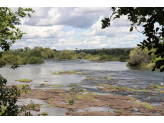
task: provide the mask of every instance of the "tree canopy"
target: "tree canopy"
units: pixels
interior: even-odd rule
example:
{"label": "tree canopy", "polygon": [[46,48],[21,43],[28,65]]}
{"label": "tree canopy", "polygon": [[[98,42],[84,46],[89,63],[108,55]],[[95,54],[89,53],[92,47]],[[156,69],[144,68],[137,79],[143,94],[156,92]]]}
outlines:
{"label": "tree canopy", "polygon": [[[31,8],[27,8],[23,9],[24,8],[19,7],[17,12],[14,13],[10,8],[6,7],[0,7],[0,47],[5,51],[9,50],[10,46],[15,43],[16,40],[21,39],[24,33],[22,33],[19,29],[14,26],[17,25],[21,24],[20,19],[18,18],[22,18],[26,16],[27,14],[30,18],[32,16],[28,13],[25,12],[33,12],[35,11]],[[17,99],[20,95],[20,91],[15,85],[10,88],[7,88],[6,85],[7,80],[5,79],[0,75],[0,116],[17,116],[19,113],[25,111],[25,116],[26,115],[30,115],[29,112],[27,114],[23,107],[22,109],[17,105],[16,104]],[[0,61],[0,67],[6,66],[4,65],[7,64],[3,61]],[[23,89],[26,92],[29,88],[29,86],[24,86]],[[12,68],[14,69],[18,67],[18,65],[16,64],[11,67]],[[2,57],[2,53],[0,53],[0,58]]]}
{"label": "tree canopy", "polygon": [[[112,7],[111,10],[112,10],[112,14],[110,17],[106,18],[105,18],[101,21],[102,23],[102,29],[106,28],[106,27],[110,26],[110,24],[113,16],[113,20],[117,18],[120,18],[120,16],[125,15],[127,15],[129,21],[133,23],[131,23],[130,31],[134,31],[132,30],[135,29],[146,36],[148,38],[146,39],[145,39],[137,45],[139,46],[143,49],[147,47],[149,51],[150,50],[153,48],[157,50],[155,52],[154,54],[158,57],[164,58],[164,44],[163,46],[161,42],[160,44],[160,38],[164,37],[164,7]],[[156,70],[154,69],[156,68],[160,69],[160,73],[164,71],[164,61],[163,59],[161,60],[156,61],[156,64],[152,71]],[[142,26],[144,29],[144,31],[140,32],[137,28],[138,26]],[[159,27],[154,28],[155,23],[159,23]],[[153,52],[149,52],[150,55]]]}

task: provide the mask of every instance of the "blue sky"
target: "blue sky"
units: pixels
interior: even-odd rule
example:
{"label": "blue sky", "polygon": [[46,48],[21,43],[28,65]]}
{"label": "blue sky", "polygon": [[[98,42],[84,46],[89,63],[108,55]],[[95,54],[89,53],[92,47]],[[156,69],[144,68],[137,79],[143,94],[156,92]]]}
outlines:
{"label": "blue sky", "polygon": [[[11,48],[15,49],[23,47],[27,47],[34,48],[35,46],[48,47],[52,49],[63,50],[63,49],[72,50],[76,48],[80,49],[111,48],[117,48],[136,47],[139,42],[143,41],[144,35],[136,31],[131,32],[129,31],[131,23],[127,21],[127,16],[123,16],[119,19],[112,20],[110,27],[101,30],[101,20],[105,17],[109,17],[112,12],[109,7],[102,7],[102,5],[98,3],[96,6],[100,6],[101,7],[96,7],[91,4],[88,4],[89,7],[80,7],[58,7],[62,4],[57,5],[57,7],[49,7],[45,7],[48,5],[44,4],[40,5],[44,7],[31,7],[36,11],[33,13],[31,18],[28,17],[21,19],[21,25],[16,25],[22,32],[26,32],[22,39],[13,44]],[[14,6],[10,8],[14,11],[18,9]],[[141,27],[138,27],[138,31],[142,29]],[[36,2],[33,6],[37,5]],[[83,6],[87,4],[83,3]],[[50,6],[53,4],[48,4]],[[27,4],[30,5],[32,4]]]}

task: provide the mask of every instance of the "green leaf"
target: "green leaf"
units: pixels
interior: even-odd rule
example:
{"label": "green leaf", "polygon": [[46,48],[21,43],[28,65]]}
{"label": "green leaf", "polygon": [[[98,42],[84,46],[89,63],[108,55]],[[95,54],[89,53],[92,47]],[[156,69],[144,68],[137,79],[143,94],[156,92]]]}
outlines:
{"label": "green leaf", "polygon": [[130,32],[133,31],[133,27],[130,27]]}

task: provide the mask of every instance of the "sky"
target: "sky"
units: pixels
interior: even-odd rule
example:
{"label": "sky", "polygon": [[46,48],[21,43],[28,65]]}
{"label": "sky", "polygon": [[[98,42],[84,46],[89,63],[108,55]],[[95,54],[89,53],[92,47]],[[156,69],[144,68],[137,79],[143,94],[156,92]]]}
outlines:
{"label": "sky", "polygon": [[[52,4],[47,4],[49,5],[44,4],[44,3],[37,7],[32,7],[39,4],[28,4],[25,8],[29,5],[34,5],[29,7],[33,8],[35,11],[35,13],[31,13],[32,17],[30,19],[29,17],[21,18],[21,25],[15,25],[23,32],[27,32],[23,36],[21,40],[17,40],[15,44],[13,44],[11,48],[14,49],[26,47],[34,48],[36,46],[44,47],[48,47],[52,49],[61,50],[67,49],[68,50],[82,49],[117,48],[122,48],[135,47],[145,38],[144,35],[135,30],[133,32],[129,32],[131,23],[127,21],[127,16],[122,16],[121,18],[117,19],[111,21],[111,26],[101,30],[101,20],[106,17],[110,17],[111,13],[112,13],[110,5],[107,5],[110,7],[105,7],[99,3],[92,7],[92,2],[91,4],[86,4],[84,1],[81,7],[77,4],[78,7],[67,6],[67,4],[62,4],[66,7],[62,7],[60,2],[56,7],[46,7],[48,6],[52,6]],[[12,5],[10,8],[15,12],[18,7]],[[138,30],[142,30],[142,28],[138,26]]]}

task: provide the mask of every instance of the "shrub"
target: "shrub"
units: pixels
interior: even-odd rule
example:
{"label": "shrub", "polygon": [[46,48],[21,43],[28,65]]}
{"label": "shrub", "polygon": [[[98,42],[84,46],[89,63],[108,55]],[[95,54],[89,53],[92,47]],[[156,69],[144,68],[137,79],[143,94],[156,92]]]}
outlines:
{"label": "shrub", "polygon": [[129,58],[126,56],[120,55],[119,60],[119,61],[123,62],[127,60]]}
{"label": "shrub", "polygon": [[138,47],[136,48],[132,51],[130,53],[130,60],[128,62],[129,65],[132,66],[140,66],[147,65],[149,62],[149,56],[148,56],[146,51],[143,50]]}
{"label": "shrub", "polygon": [[44,62],[41,58],[41,57],[32,56],[28,59],[28,63],[31,64],[37,64],[44,63]]}

